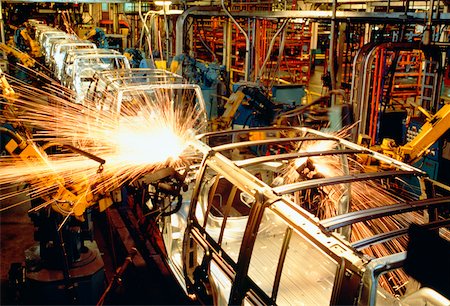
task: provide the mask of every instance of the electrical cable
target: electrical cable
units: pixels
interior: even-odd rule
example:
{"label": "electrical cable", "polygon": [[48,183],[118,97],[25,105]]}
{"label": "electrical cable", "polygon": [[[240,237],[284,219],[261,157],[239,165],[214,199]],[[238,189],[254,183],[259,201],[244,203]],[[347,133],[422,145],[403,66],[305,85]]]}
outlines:
{"label": "electrical cable", "polygon": [[250,61],[250,40],[247,33],[246,32],[242,27],[235,19],[228,10],[225,6],[224,1],[225,0],[221,0],[221,3],[222,7],[226,14],[233,22],[238,28],[244,36],[246,41],[245,66],[244,64],[244,82],[248,82],[249,67]]}
{"label": "electrical cable", "polygon": [[[278,72],[284,52],[285,43],[286,39],[286,26],[283,30],[281,37],[280,44],[279,53],[276,66],[275,65],[274,71],[277,72]],[[270,84],[268,88],[269,90],[272,88],[276,78],[275,79],[275,75],[271,80]]]}
{"label": "electrical cable", "polygon": [[[198,36],[201,42],[204,46],[211,54],[213,57],[213,61],[215,62],[217,61],[217,57],[210,47],[207,45],[206,40],[206,36],[204,40],[203,38],[200,34],[196,35]],[[203,25],[202,26],[203,28]]]}
{"label": "electrical cable", "polygon": [[256,83],[258,83],[260,80],[265,69],[265,67],[267,63],[270,58],[273,47],[275,43],[275,40],[277,37],[290,21],[290,18],[286,19],[285,19],[280,27],[274,35],[270,42],[266,57],[259,71],[259,73],[256,79]]}
{"label": "electrical cable", "polygon": [[[142,6],[141,0],[139,2],[138,8],[139,14],[139,15],[143,24],[145,31],[146,29],[147,35],[147,40],[149,51],[149,55],[152,62],[153,64],[154,62],[153,53],[151,43],[150,31],[147,26],[146,21],[143,16],[142,13],[142,9],[141,4]],[[150,13],[151,11],[146,13],[146,15]]]}
{"label": "electrical cable", "polygon": [[133,259],[138,253],[137,248],[133,247],[121,266],[117,268],[117,269],[111,281],[109,282],[107,287],[100,298],[96,305],[98,306],[103,305],[107,296],[113,287],[115,285],[119,283],[120,283],[121,278],[127,269],[130,264],[133,263]]}

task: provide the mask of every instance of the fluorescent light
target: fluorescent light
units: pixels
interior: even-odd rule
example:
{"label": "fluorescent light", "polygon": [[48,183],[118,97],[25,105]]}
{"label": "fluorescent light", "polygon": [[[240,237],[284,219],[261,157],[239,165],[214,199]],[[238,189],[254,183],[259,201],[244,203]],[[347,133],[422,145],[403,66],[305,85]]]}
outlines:
{"label": "fluorescent light", "polygon": [[162,1],[156,0],[158,1],[154,1],[154,4],[157,6],[168,6],[172,4],[172,1],[168,1],[164,0]]}

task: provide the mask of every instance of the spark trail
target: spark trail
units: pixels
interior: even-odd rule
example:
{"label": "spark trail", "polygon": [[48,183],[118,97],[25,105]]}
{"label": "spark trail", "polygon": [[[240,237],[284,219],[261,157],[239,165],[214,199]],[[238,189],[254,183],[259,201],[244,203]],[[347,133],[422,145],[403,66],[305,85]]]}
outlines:
{"label": "spark trail", "polygon": [[[362,210],[375,207],[388,206],[408,199],[408,194],[397,195],[394,182],[391,187],[382,185],[377,181],[358,181],[350,184],[338,184],[317,188],[315,195],[307,194],[300,194],[293,200],[317,216],[320,220],[343,214],[339,207],[341,202],[349,200],[349,212]],[[325,157],[317,156],[308,158],[300,158],[293,161],[286,169],[282,176],[283,180],[287,183],[303,180],[308,180],[323,177],[337,177],[355,173],[365,172],[365,168],[352,158],[347,159],[349,173],[343,164],[342,157],[335,155]],[[418,211],[394,216],[389,216],[364,222],[352,224],[349,238],[350,243],[356,241],[379,234],[407,227],[412,223],[424,223],[424,217]],[[361,251],[372,257],[378,257],[405,251],[407,246],[407,240],[404,236],[396,239],[365,248]],[[396,270],[380,277],[380,285],[393,294],[404,294],[404,285],[409,281],[407,275],[401,270]],[[306,141],[298,145],[298,152],[320,152],[333,149],[336,143],[331,141]]]}
{"label": "spark trail", "polygon": [[[39,197],[47,193],[58,184],[92,188],[93,193],[100,192],[105,193],[144,174],[166,166],[182,166],[190,163],[189,145],[196,133],[205,127],[204,108],[191,92],[183,92],[183,97],[176,97],[168,79],[167,86],[154,90],[150,94],[144,90],[135,90],[121,106],[114,105],[116,97],[110,93],[103,93],[110,105],[99,107],[90,100],[84,105],[74,103],[70,97],[71,91],[56,84],[49,84],[40,89],[22,84],[13,88],[20,98],[3,97],[2,108],[13,109],[14,114],[2,112],[2,124],[6,122],[17,128],[22,127],[29,131],[34,131],[32,137],[22,135],[28,144],[34,144],[43,152],[41,160],[29,162],[16,156],[5,156],[0,159],[0,186],[21,183],[32,182],[31,197]],[[106,161],[101,172],[99,163],[82,155],[64,149],[63,145],[70,145],[87,152]],[[13,194],[2,194],[0,199],[7,200],[12,198]],[[11,83],[19,84],[10,78]]]}

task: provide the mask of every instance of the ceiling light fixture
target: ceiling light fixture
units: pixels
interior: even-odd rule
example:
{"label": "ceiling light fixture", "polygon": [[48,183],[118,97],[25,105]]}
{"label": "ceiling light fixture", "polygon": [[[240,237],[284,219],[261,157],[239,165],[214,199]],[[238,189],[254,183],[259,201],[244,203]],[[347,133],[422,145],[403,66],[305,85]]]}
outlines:
{"label": "ceiling light fixture", "polygon": [[171,5],[172,3],[172,1],[160,0],[156,0],[158,1],[154,1],[154,4],[157,6],[167,7]]}

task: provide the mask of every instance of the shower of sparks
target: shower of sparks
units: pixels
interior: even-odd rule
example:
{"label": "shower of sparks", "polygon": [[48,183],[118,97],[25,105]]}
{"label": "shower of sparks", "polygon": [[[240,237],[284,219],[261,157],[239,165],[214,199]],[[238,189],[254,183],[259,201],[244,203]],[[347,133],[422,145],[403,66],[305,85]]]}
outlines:
{"label": "shower of sparks", "polygon": [[[362,182],[358,181],[350,184],[339,184],[321,187],[317,189],[318,194],[313,197],[309,193],[295,195],[294,200],[313,213],[320,219],[330,218],[339,214],[339,204],[346,200],[350,189],[350,204],[349,211],[356,211],[375,207],[391,205],[405,200],[407,196],[395,194],[395,190],[381,185],[379,182],[373,181]],[[332,156],[317,156],[308,158],[299,158],[291,162],[281,177],[286,184],[302,180],[315,179],[314,175],[322,177],[336,177],[347,175],[340,156],[334,155]],[[407,227],[413,222],[419,224],[425,222],[423,217],[418,211],[394,216],[389,216],[352,225],[351,231],[350,242],[357,241],[374,235]],[[401,252],[406,250],[407,242],[405,236],[400,238],[375,245],[362,250],[366,254],[373,257],[379,257]],[[408,280],[407,275],[401,270],[395,270],[388,275],[380,277],[380,285],[394,295],[402,293],[404,289],[404,285]],[[317,152],[326,151],[336,148],[336,141],[306,141],[299,144],[298,152]],[[355,160],[348,158],[349,174],[364,172],[364,167]]]}
{"label": "shower of sparks", "polygon": [[[77,194],[81,200],[92,204],[96,194],[104,194],[149,172],[168,166],[177,167],[187,165],[192,157],[189,152],[190,142],[198,131],[204,129],[206,121],[203,106],[199,106],[195,95],[187,90],[177,92],[169,87],[169,79],[166,86],[151,91],[135,90],[124,99],[119,110],[114,93],[105,93],[101,105],[97,100],[86,101],[85,105],[77,104],[70,99],[71,91],[54,83],[41,88],[37,88],[23,84],[14,88],[19,98],[2,97],[4,106],[13,105],[13,114],[6,112],[2,113],[2,124],[7,122],[16,127],[20,126],[34,132],[32,138],[25,136],[27,143],[36,145],[38,151],[45,149],[41,157],[30,161],[24,160],[17,156],[5,156],[0,159],[0,186],[22,183],[31,183],[30,197],[36,198],[47,194],[57,186],[63,186]],[[69,145],[94,155],[106,161],[101,172],[99,162],[78,153],[63,149],[61,145]],[[16,195],[2,193],[0,200],[11,199]],[[8,78],[12,83],[16,83],[14,79]],[[47,204],[52,204],[50,199]]]}

